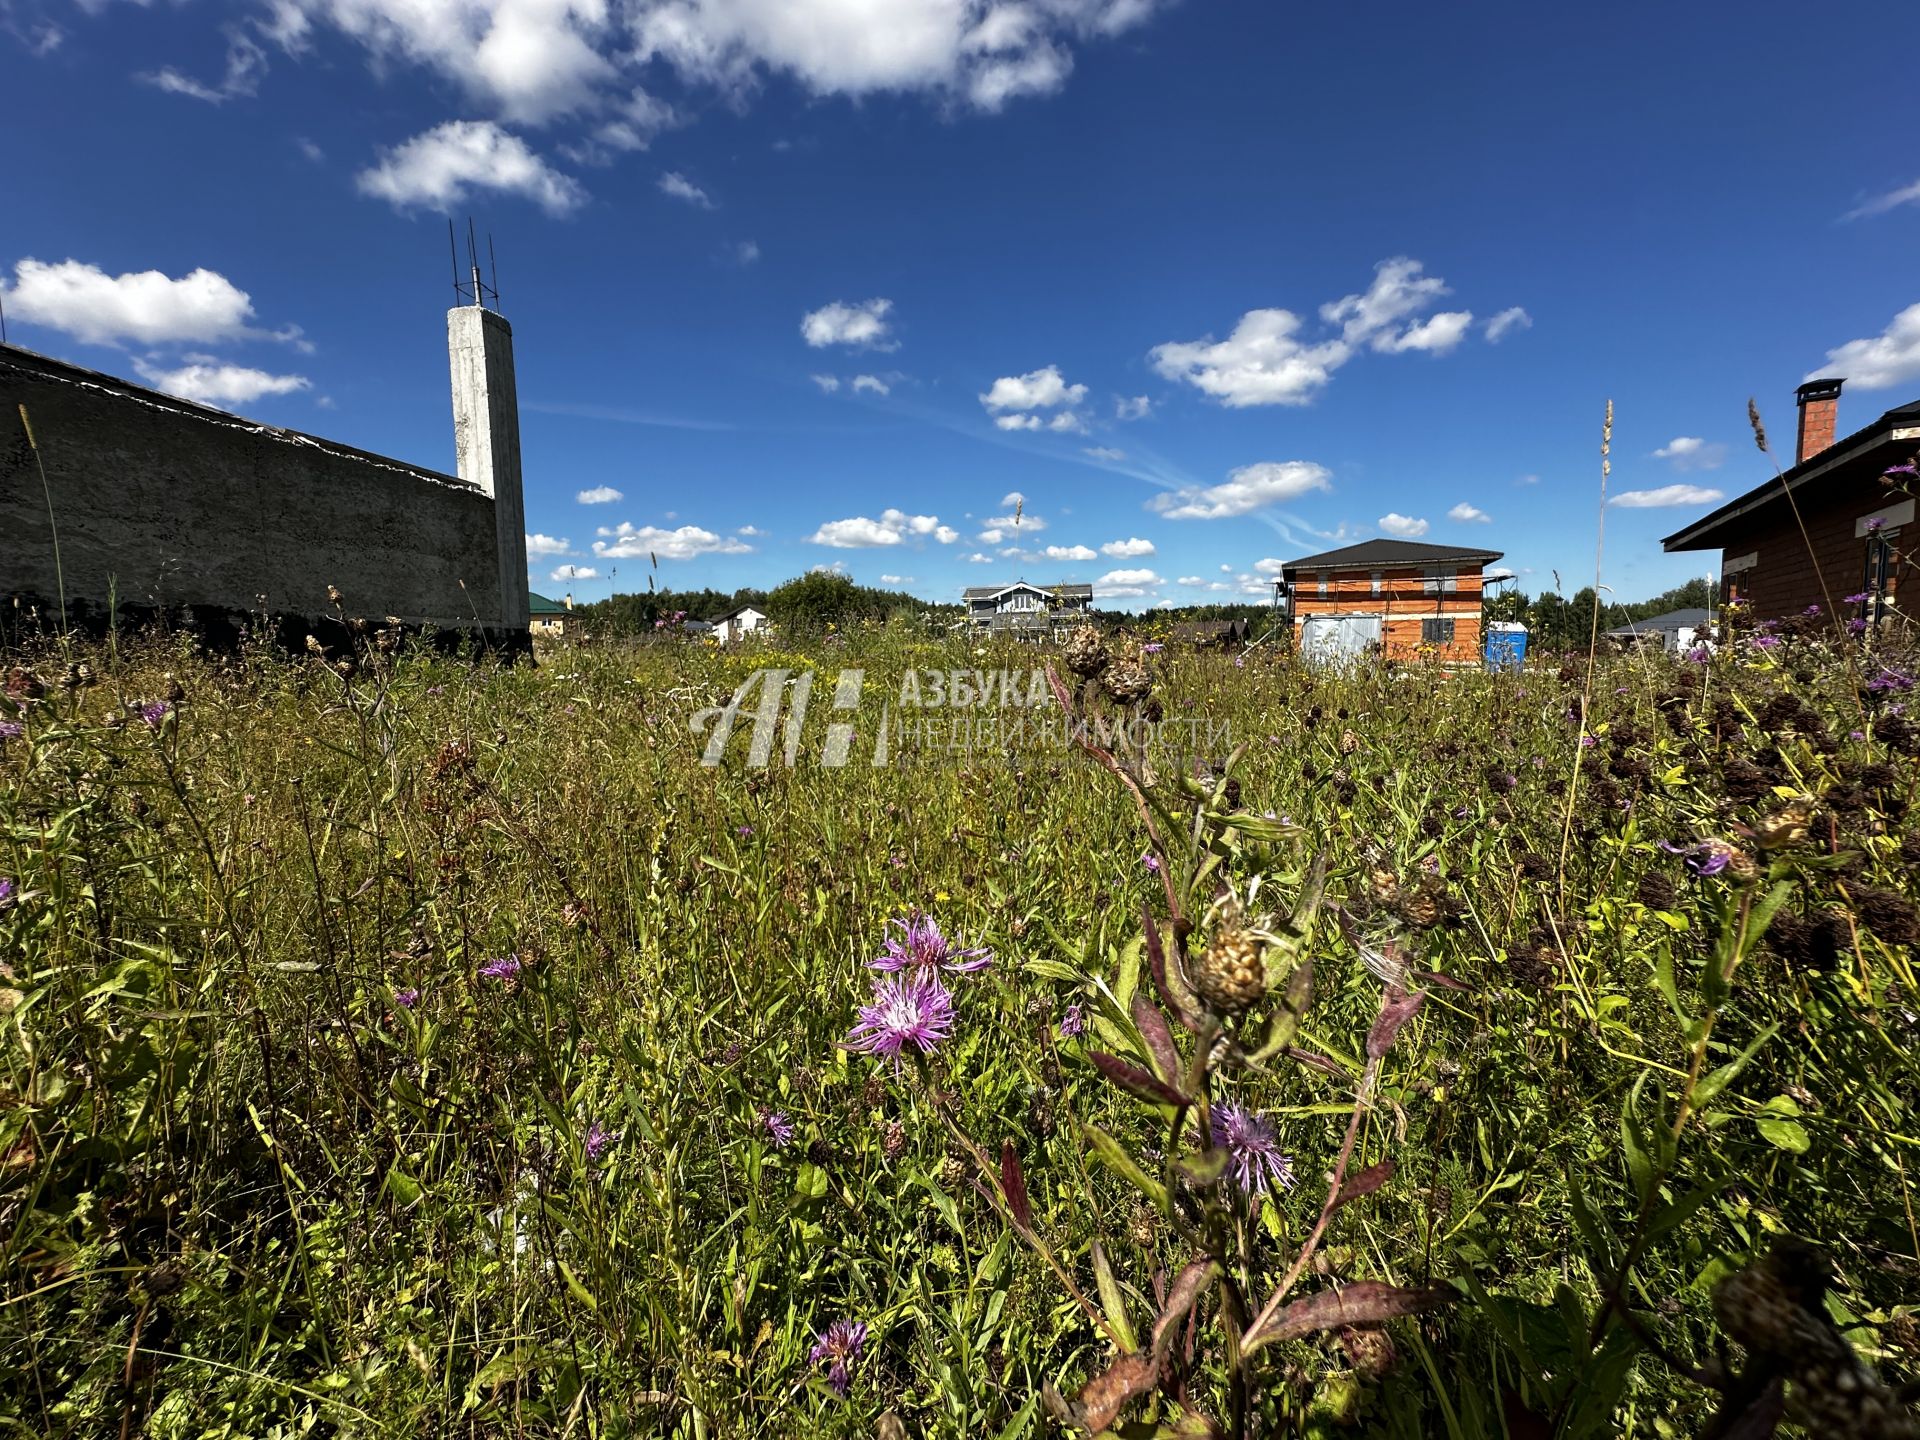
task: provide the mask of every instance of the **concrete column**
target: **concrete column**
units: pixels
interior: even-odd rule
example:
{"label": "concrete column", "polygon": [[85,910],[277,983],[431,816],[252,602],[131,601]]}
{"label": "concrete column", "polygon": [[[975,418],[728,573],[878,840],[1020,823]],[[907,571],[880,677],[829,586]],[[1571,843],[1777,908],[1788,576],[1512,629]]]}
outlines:
{"label": "concrete column", "polygon": [[522,471],[511,327],[498,313],[476,306],[463,306],[448,311],[448,331],[458,476],[476,485],[493,499],[496,524],[499,608],[495,618],[502,626],[525,632],[529,622]]}

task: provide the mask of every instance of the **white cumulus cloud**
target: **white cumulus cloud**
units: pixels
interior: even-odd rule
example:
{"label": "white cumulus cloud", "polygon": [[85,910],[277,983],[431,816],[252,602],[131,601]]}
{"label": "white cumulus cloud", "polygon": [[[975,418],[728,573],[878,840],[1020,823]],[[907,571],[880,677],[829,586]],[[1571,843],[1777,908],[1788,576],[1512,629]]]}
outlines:
{"label": "white cumulus cloud", "polygon": [[1378,524],[1383,531],[1390,535],[1404,539],[1414,539],[1426,534],[1430,528],[1428,520],[1403,515],[1396,512],[1389,512],[1379,518]]}
{"label": "white cumulus cloud", "polygon": [[593,543],[593,553],[602,559],[634,558],[650,556],[663,559],[686,560],[709,554],[750,554],[753,547],[734,537],[724,537],[696,526],[686,525],[670,530],[653,526],[636,526],[622,521],[617,527],[600,527],[597,533],[602,537]]}
{"label": "white cumulus cloud", "polygon": [[1101,547],[1101,553],[1111,558],[1137,558],[1155,554],[1156,550],[1154,542],[1137,537],[1106,542]]}
{"label": "white cumulus cloud", "polygon": [[624,499],[624,493],[613,487],[603,485],[578,491],[576,499],[578,503],[588,505],[611,503]]}
{"label": "white cumulus cloud", "polygon": [[268,337],[248,326],[254,310],[249,295],[219,273],[200,267],[175,280],[156,270],[109,275],[96,266],[75,260],[49,263],[29,258],[16,263],[14,282],[0,286],[10,319],[46,327],[91,344],[207,342],[244,338],[298,339],[298,330],[291,328]]}
{"label": "white cumulus cloud", "polygon": [[1670,460],[1677,471],[1709,470],[1719,468],[1726,458],[1728,447],[1723,443],[1710,443],[1699,437],[1679,436],[1653,452],[1655,457]]}
{"label": "white cumulus cloud", "polygon": [[1330,489],[1331,473],[1312,461],[1260,462],[1231,471],[1226,481],[1210,487],[1184,487],[1154,496],[1148,507],[1172,519],[1220,519],[1249,513],[1269,505],[1298,498],[1311,492]]}
{"label": "white cumulus cloud", "polygon": [[868,374],[861,374],[854,377],[851,383],[851,388],[854,393],[868,392],[884,396],[890,394],[890,385],[879,377]]}
{"label": "white cumulus cloud", "polygon": [[1809,375],[1808,379],[1831,377],[1844,378],[1857,388],[1871,390],[1888,388],[1920,379],[1920,304],[1915,304],[1898,313],[1880,335],[1851,341],[1829,351],[1826,365]]}
{"label": "white cumulus cloud", "polygon": [[875,298],[853,304],[834,302],[802,316],[801,331],[806,343],[815,348],[837,345],[879,350],[892,350],[898,346],[891,336],[891,323],[888,318],[893,302],[885,298]]}
{"label": "white cumulus cloud", "polygon": [[598,579],[599,572],[595,567],[566,565],[555,568],[548,576],[550,581],[561,582]]}
{"label": "white cumulus cloud", "polygon": [[1157,573],[1147,568],[1123,568],[1109,571],[1094,582],[1096,596],[1124,598],[1146,596],[1163,583]]}
{"label": "white cumulus cloud", "polygon": [[1386,354],[1417,352],[1445,355],[1464,339],[1474,318],[1470,311],[1446,311],[1415,319],[1451,291],[1440,277],[1425,274],[1421,262],[1402,256],[1380,262],[1368,289],[1320,306],[1319,315],[1326,332],[1311,336],[1301,315],[1287,309],[1267,308],[1245,312],[1227,339],[1166,343],[1153,348],[1149,358],[1161,376],[1191,384],[1229,407],[1307,403],[1364,347]]}
{"label": "white cumulus cloud", "polygon": [[1612,497],[1608,503],[1623,508],[1653,508],[1703,505],[1723,499],[1725,494],[1718,489],[1679,483],[1653,489],[1622,492]]}
{"label": "white cumulus cloud", "polygon": [[554,169],[520,138],[492,122],[453,120],[382,151],[379,163],[357,175],[360,192],[389,202],[399,209],[419,207],[449,212],[464,205],[474,191],[491,191],[528,198],[552,216],[566,215],[584,203],[587,194],[576,180]]}
{"label": "white cumulus cloud", "polygon": [[1002,377],[995,380],[989,391],[978,398],[988,410],[1030,411],[1078,404],[1088,392],[1085,385],[1067,383],[1056,365],[1049,366],[1023,375]]}
{"label": "white cumulus cloud", "polygon": [[1142,395],[1134,397],[1117,397],[1115,405],[1116,418],[1122,421],[1130,421],[1145,418],[1151,411],[1151,399],[1147,396]]}
{"label": "white cumulus cloud", "polygon": [[1042,552],[1047,558],[1062,561],[1089,561],[1097,558],[1097,552],[1088,546],[1075,544],[1071,546],[1050,545]]}
{"label": "white cumulus cloud", "polygon": [[525,536],[526,552],[530,558],[562,556],[571,553],[570,542],[563,538],[556,538],[536,533],[530,533]]}
{"label": "white cumulus cloud", "polygon": [[1533,323],[1531,316],[1523,307],[1513,306],[1499,312],[1487,321],[1484,330],[1486,339],[1491,343],[1497,343],[1511,333],[1531,328]]}
{"label": "white cumulus cloud", "polygon": [[[705,190],[678,172],[667,172],[662,174],[657,183],[659,189],[667,195],[683,200],[700,208],[712,209],[715,205]],[[758,251],[755,246],[753,258],[757,258]]]}
{"label": "white cumulus cloud", "polygon": [[833,393],[839,390],[842,383],[838,377],[828,374],[811,374],[810,379],[825,393]]}
{"label": "white cumulus cloud", "polygon": [[813,543],[838,548],[871,548],[897,545],[910,538],[930,536],[943,543],[950,543],[959,536],[932,515],[912,515],[895,508],[888,508],[876,519],[858,516],[823,523],[809,539]]}
{"label": "white cumulus cloud", "polygon": [[1470,503],[1462,502],[1452,507],[1447,513],[1447,518],[1452,521],[1462,523],[1490,523],[1491,517],[1487,513]]}
{"label": "white cumulus cloud", "polygon": [[185,363],[174,368],[136,360],[135,369],[158,390],[200,403],[217,406],[249,403],[264,396],[289,394],[310,389],[311,383],[305,376],[294,374],[273,374],[259,369],[219,362],[209,357],[189,356]]}

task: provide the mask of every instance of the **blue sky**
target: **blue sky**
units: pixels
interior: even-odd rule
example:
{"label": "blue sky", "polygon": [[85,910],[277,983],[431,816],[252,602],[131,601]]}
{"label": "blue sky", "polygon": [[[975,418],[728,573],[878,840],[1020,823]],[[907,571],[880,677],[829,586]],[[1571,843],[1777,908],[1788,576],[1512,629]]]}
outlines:
{"label": "blue sky", "polygon": [[1608,12],[1529,4],[1312,6],[1277,0],[277,0],[261,3],[0,0],[0,124],[9,143],[0,272],[13,342],[441,470],[453,466],[444,335],[449,213],[494,237],[503,310],[515,326],[534,588],[586,597],[644,586],[652,550],[665,586],[771,584],[820,564],[943,599],[967,583],[1077,579],[1132,607],[1261,593],[1277,561],[1385,532],[1503,550],[1529,591],[1592,580],[1603,404],[1615,401],[1613,497],[1606,511],[1605,582],[1631,600],[1704,571],[1705,557],[1661,555],[1657,538],[1771,472],[1744,426],[1750,393],[1790,448],[1793,386],[1813,372],[1847,374],[1842,432],[1920,394],[1920,151],[1904,113],[1910,5],[1639,5]]}

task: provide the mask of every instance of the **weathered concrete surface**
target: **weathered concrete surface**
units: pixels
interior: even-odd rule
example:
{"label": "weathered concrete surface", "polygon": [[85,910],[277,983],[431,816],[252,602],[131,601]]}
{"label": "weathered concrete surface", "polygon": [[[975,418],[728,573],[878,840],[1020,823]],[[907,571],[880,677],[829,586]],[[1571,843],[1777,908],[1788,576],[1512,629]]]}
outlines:
{"label": "weathered concrete surface", "polygon": [[448,334],[458,475],[494,499],[499,569],[497,618],[503,626],[525,628],[529,621],[521,457],[511,326],[498,314],[475,305],[449,310]]}
{"label": "weathered concrete surface", "polygon": [[[410,625],[475,628],[497,625],[503,612],[497,504],[474,484],[303,434],[269,427],[13,347],[0,346],[0,603],[25,595],[51,611],[57,592],[53,538],[38,470],[16,407],[26,405],[50,486],[69,609],[77,620],[104,620],[111,595],[139,612],[189,606],[289,616],[319,616],[330,610],[326,587],[338,586],[349,615],[398,616]],[[521,634],[526,630],[524,560],[518,578]],[[518,484],[514,485],[512,525],[523,538]]]}

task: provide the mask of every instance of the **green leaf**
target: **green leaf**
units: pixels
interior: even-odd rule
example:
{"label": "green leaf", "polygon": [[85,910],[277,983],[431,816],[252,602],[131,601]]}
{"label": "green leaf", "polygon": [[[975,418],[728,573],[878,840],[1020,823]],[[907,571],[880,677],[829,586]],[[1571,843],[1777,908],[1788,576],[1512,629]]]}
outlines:
{"label": "green leaf", "polygon": [[582,1304],[590,1310],[598,1310],[597,1302],[565,1260],[561,1259],[557,1262],[568,1291]]}
{"label": "green leaf", "polygon": [[1777,1147],[1795,1154],[1805,1154],[1810,1148],[1811,1142],[1808,1133],[1800,1123],[1794,1120],[1762,1116],[1755,1120],[1756,1127],[1762,1136]]}
{"label": "green leaf", "polygon": [[1119,1342],[1128,1351],[1139,1350],[1139,1344],[1128,1315],[1125,1297],[1114,1276],[1103,1248],[1097,1240],[1091,1244],[1091,1258],[1102,1309]]}
{"label": "green leaf", "polygon": [[1779,1022],[1768,1025],[1733,1061],[1719,1067],[1702,1078],[1695,1086],[1692,1100],[1695,1110],[1704,1111],[1732,1080],[1736,1078],[1759,1050],[1779,1029]]}
{"label": "green leaf", "polygon": [[1163,1214],[1168,1208],[1167,1194],[1163,1185],[1146,1174],[1115,1138],[1097,1126],[1083,1122],[1082,1128],[1095,1157],[1111,1171],[1137,1189]]}

